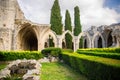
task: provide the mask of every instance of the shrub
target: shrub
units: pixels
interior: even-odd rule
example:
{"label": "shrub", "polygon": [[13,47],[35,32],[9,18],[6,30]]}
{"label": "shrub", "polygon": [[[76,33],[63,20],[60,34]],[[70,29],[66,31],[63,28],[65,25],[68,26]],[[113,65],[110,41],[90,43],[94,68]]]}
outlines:
{"label": "shrub", "polygon": [[71,49],[62,49],[62,52],[67,52],[72,53],[75,52]]}
{"label": "shrub", "polygon": [[119,73],[120,75],[120,60],[118,60],[106,58],[95,56],[91,56],[82,54],[72,53],[74,54],[66,53],[62,53],[62,58],[64,61],[66,63],[77,71],[78,71],[83,74],[87,76],[89,79],[94,80],[119,80],[120,78]]}
{"label": "shrub", "polygon": [[114,53],[102,52],[98,52],[94,51],[96,52],[92,51],[85,51],[77,50],[77,53],[81,54],[90,55],[103,57],[107,58],[118,59],[120,60],[120,53]]}
{"label": "shrub", "polygon": [[43,49],[41,52],[44,56],[48,57],[50,55],[56,57],[57,57],[62,53],[60,48],[55,48],[51,47],[49,48]]}
{"label": "shrub", "polygon": [[39,59],[43,57],[44,56],[40,53],[42,52],[36,51],[0,51],[0,61],[7,61],[21,59],[25,59],[23,58],[30,59]]}
{"label": "shrub", "polygon": [[86,49],[77,49],[80,51],[88,51],[101,52],[114,53],[120,53],[120,48],[90,48]]}

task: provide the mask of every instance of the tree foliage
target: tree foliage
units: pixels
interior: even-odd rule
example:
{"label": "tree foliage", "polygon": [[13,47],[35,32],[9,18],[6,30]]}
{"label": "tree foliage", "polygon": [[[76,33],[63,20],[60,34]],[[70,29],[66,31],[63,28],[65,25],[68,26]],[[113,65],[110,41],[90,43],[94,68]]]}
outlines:
{"label": "tree foliage", "polygon": [[[74,31],[74,35],[77,36],[82,32],[82,27],[80,21],[80,14],[79,7],[77,5],[74,9],[74,24],[75,26]],[[83,38],[81,37],[79,45],[80,48],[84,47],[83,46]]]}
{"label": "tree foliage", "polygon": [[77,36],[81,33],[82,29],[82,27],[80,21],[80,14],[79,7],[77,5],[74,9],[74,24],[75,26],[74,31],[74,35]]}
{"label": "tree foliage", "polygon": [[[65,30],[68,30],[72,32],[71,19],[70,14],[68,10],[66,10],[65,19]],[[66,48],[68,49],[72,49],[72,37],[68,32],[65,36]]]}
{"label": "tree foliage", "polygon": [[62,16],[61,18],[60,8],[58,0],[55,0],[51,10],[51,16],[50,20],[51,28],[55,33],[56,31],[56,34],[61,35],[62,33],[62,25],[63,27],[62,22]]}
{"label": "tree foliage", "polygon": [[71,20],[70,14],[68,10],[66,10],[65,19],[65,30],[69,30],[72,31]]}

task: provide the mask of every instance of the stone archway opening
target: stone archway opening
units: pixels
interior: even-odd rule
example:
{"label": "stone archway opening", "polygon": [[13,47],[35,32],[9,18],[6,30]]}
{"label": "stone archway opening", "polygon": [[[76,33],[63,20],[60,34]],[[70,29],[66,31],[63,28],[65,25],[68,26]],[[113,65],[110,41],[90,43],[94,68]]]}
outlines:
{"label": "stone archway opening", "polygon": [[98,39],[98,48],[102,48],[103,47],[102,44],[102,38],[100,36]]}
{"label": "stone archway opening", "polygon": [[83,48],[83,41],[84,37],[82,35],[81,38],[79,40],[79,48]]}
{"label": "stone archway opening", "polygon": [[19,32],[20,36],[20,42],[21,44],[20,45],[21,49],[27,51],[25,50],[32,51],[37,51],[38,49],[38,42],[37,37],[34,30],[31,28],[25,28],[23,29]]}
{"label": "stone archway opening", "polygon": [[62,40],[62,49],[65,49],[66,47],[65,40]]}
{"label": "stone archway opening", "polygon": [[112,39],[111,31],[108,35],[107,42],[107,47],[108,47],[112,46],[113,42],[113,37]]}
{"label": "stone archway opening", "polygon": [[72,42],[73,38],[72,35],[70,33],[66,33],[64,36],[64,39],[62,40],[64,43],[63,45],[62,43],[62,48],[67,49],[73,49],[74,48],[73,44],[74,46],[73,40]]}
{"label": "stone archway opening", "polygon": [[85,39],[84,42],[84,48],[87,48],[87,39]]}
{"label": "stone archway opening", "polygon": [[51,47],[55,47],[55,45],[53,37],[50,35],[49,35],[46,40],[44,46],[46,48]]}

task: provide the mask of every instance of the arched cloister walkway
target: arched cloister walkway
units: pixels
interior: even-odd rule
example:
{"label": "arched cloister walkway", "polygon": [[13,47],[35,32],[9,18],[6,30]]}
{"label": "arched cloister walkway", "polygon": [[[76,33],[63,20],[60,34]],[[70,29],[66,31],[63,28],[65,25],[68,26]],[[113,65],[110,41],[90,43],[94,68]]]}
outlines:
{"label": "arched cloister walkway", "polygon": [[35,32],[35,27],[30,25],[26,25],[28,26],[24,26],[18,31],[17,40],[17,46],[19,50],[27,50],[34,51],[38,50],[38,36],[36,30]]}
{"label": "arched cloister walkway", "polygon": [[60,42],[59,42],[61,46],[61,48],[67,48],[66,42],[67,43],[65,40],[66,36],[70,36],[69,37],[71,36],[72,40],[70,40],[71,44],[72,44],[71,49],[74,49],[74,36],[71,31],[67,30],[61,35]]}
{"label": "arched cloister walkway", "polygon": [[[75,43],[74,45],[75,47],[74,51],[75,50],[79,49],[79,44],[81,37],[82,39],[82,36],[84,41],[82,42],[86,42],[86,45],[83,44],[83,46],[87,46],[85,47],[90,48],[91,46],[91,39],[88,33],[87,32],[83,32],[81,33],[77,36],[75,36],[75,42],[74,40]],[[83,38],[86,37],[85,39]]]}
{"label": "arched cloister walkway", "polygon": [[103,37],[100,32],[96,32],[96,35],[95,33],[92,39],[92,48],[101,48],[105,47],[105,41]]}
{"label": "arched cloister walkway", "polygon": [[42,42],[44,46],[45,49],[46,45],[48,46],[46,47],[50,47],[49,43],[49,39],[52,39],[54,44],[55,45],[51,47],[57,47],[57,36],[55,32],[51,30],[50,30],[46,32],[45,33],[42,38],[42,41],[44,42]]}

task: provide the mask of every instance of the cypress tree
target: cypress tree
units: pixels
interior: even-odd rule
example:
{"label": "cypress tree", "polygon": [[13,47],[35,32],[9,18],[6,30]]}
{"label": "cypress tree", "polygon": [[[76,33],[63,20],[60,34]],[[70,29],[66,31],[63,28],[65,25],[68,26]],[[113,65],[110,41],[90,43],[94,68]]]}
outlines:
{"label": "cypress tree", "polygon": [[[65,30],[70,30],[72,32],[71,19],[70,14],[68,10],[66,10],[65,19]],[[68,32],[65,36],[66,48],[68,49],[72,49],[72,37]]]}
{"label": "cypress tree", "polygon": [[61,35],[62,33],[62,25],[63,27],[62,22],[62,16],[61,18],[60,8],[58,0],[55,0],[51,10],[51,16],[50,20],[51,28],[55,33],[56,31],[56,34]]}
{"label": "cypress tree", "polygon": [[77,5],[74,9],[74,24],[75,26],[74,31],[74,35],[77,36],[81,33],[82,29],[82,27],[80,21],[80,14],[79,7]]}
{"label": "cypress tree", "polygon": [[71,20],[70,14],[68,10],[66,10],[65,19],[65,30],[69,30],[72,31]]}
{"label": "cypress tree", "polygon": [[[80,14],[79,7],[77,5],[74,9],[74,24],[75,26],[74,31],[74,35],[77,36],[82,32],[82,27],[80,21]],[[80,40],[79,47],[82,48],[83,44],[83,39],[81,38]]]}

